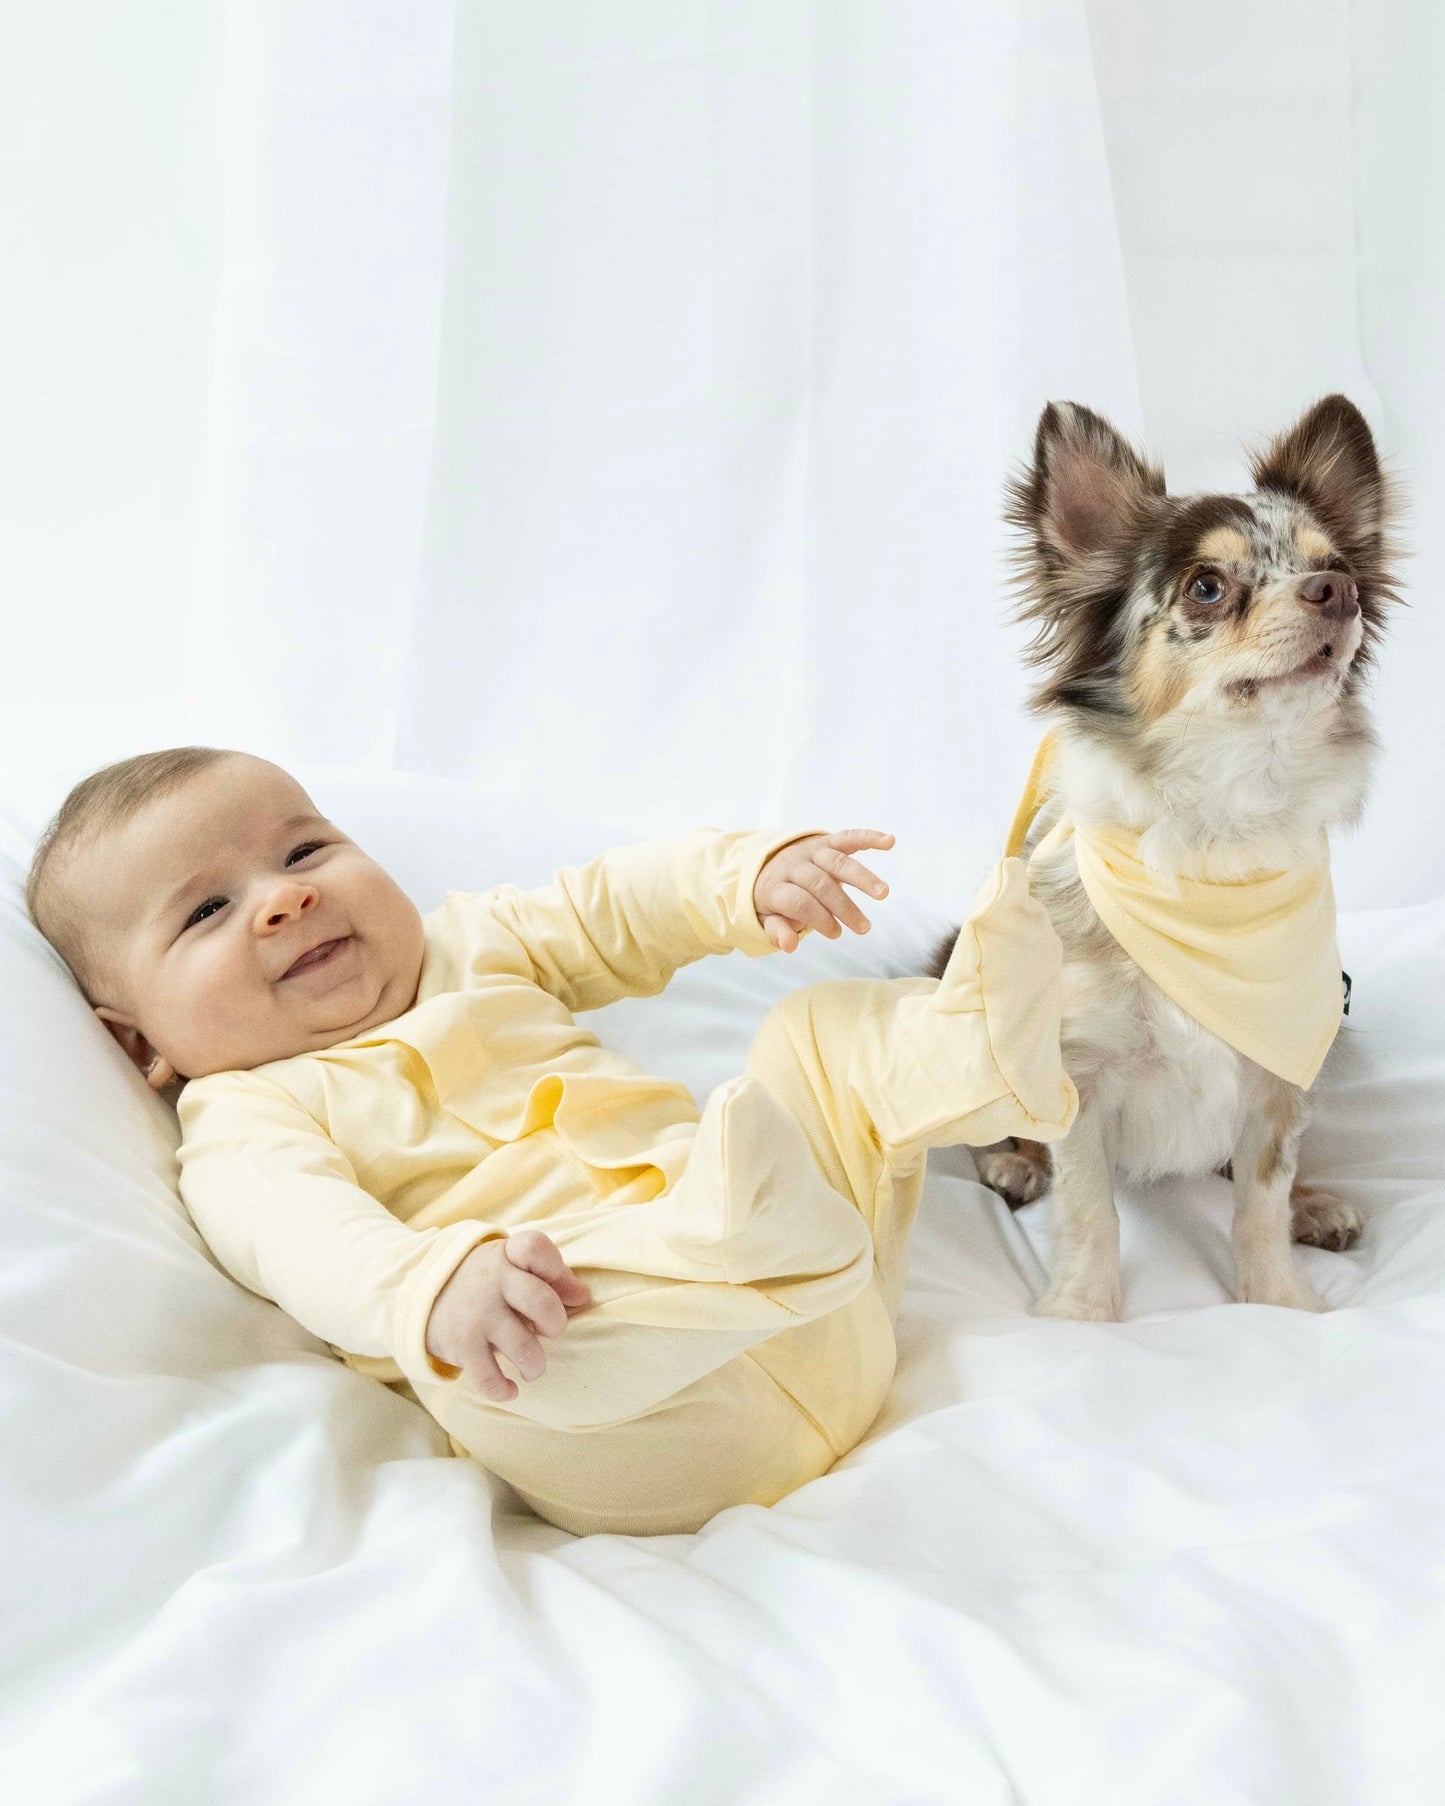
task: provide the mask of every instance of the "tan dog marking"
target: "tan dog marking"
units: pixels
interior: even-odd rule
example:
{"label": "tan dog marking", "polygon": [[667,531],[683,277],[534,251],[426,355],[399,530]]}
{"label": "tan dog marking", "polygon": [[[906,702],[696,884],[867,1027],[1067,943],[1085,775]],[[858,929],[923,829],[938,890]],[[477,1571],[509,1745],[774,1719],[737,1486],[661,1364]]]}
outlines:
{"label": "tan dog marking", "polygon": [[1296,526],[1294,536],[1299,552],[1311,569],[1318,568],[1326,564],[1335,554],[1335,548],[1325,534],[1311,524],[1302,522]]}
{"label": "tan dog marking", "polygon": [[1268,1138],[1260,1152],[1256,1170],[1257,1181],[1261,1187],[1269,1187],[1286,1163],[1287,1149],[1292,1153],[1292,1141],[1297,1138],[1302,1113],[1296,1095],[1280,1087],[1271,1089],[1267,1096],[1263,1112],[1269,1131]]}
{"label": "tan dog marking", "polygon": [[1250,543],[1246,535],[1238,528],[1226,525],[1214,528],[1199,541],[1197,551],[1200,561],[1224,564],[1241,564],[1250,557]]}
{"label": "tan dog marking", "polygon": [[1179,668],[1179,650],[1167,643],[1168,618],[1162,616],[1155,624],[1139,649],[1131,676],[1131,687],[1137,707],[1145,720],[1152,722],[1168,714],[1177,706],[1187,688],[1186,678]]}

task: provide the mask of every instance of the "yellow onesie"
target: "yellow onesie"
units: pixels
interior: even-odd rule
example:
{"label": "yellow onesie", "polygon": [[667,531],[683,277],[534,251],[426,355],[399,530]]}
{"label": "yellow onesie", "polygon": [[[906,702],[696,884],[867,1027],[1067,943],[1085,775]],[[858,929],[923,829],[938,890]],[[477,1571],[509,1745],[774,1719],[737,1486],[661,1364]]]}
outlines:
{"label": "yellow onesie", "polygon": [[[540,1515],[571,1531],[693,1531],[730,1503],[772,1503],[825,1470],[863,1437],[885,1398],[895,1366],[893,1326],[929,1146],[1065,1134],[1078,1103],[1059,1058],[1061,948],[1017,858],[1002,860],[981,892],[942,979],[839,980],[798,989],[766,1016],[740,1077],[717,1088],[701,1113],[689,1091],[604,1048],[572,1013],[661,991],[678,968],[708,953],[773,951],[752,908],[753,883],[769,854],[800,836],[702,830],[681,839],[621,847],[530,892],[505,884],[481,894],[453,893],[425,921],[425,954],[416,1004],[396,1021],[319,1052],[189,1082],[180,1096],[182,1199],[225,1270],[290,1313],[356,1368],[409,1392],[447,1430],[453,1447],[503,1476]],[[590,1287],[593,1303],[546,1343],[546,1373],[520,1388],[506,1405],[485,1400],[424,1347],[430,1305],[470,1249],[526,1226],[541,1228]]]}

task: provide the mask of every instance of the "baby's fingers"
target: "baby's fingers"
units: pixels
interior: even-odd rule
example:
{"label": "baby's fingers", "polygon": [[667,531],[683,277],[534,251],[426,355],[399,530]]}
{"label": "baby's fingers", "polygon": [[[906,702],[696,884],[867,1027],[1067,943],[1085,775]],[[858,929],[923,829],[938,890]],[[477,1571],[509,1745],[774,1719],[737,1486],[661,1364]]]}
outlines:
{"label": "baby's fingers", "polygon": [[492,1346],[500,1353],[506,1355],[525,1381],[533,1381],[540,1377],[546,1367],[546,1358],[540,1343],[521,1318],[509,1310],[501,1314],[491,1326],[490,1338]]}
{"label": "baby's fingers", "polygon": [[771,913],[763,916],[762,925],[767,936],[779,950],[790,953],[796,950],[800,942],[798,934],[793,926],[785,917]]}
{"label": "baby's fingers", "polygon": [[813,857],[816,864],[840,883],[845,884],[878,898],[885,896],[888,890],[887,884],[868,868],[842,851],[825,845],[817,850]]}
{"label": "baby's fingers", "polygon": [[554,1242],[540,1230],[529,1229],[519,1231],[507,1237],[505,1245],[506,1256],[512,1266],[533,1274],[551,1285],[564,1303],[573,1307],[590,1302],[590,1289],[570,1268]]}
{"label": "baby's fingers", "polygon": [[890,832],[868,829],[845,829],[826,835],[826,844],[847,853],[857,852],[869,847],[881,850],[892,848],[896,837]]}
{"label": "baby's fingers", "polygon": [[522,1316],[539,1335],[557,1336],[566,1329],[568,1320],[565,1305],[552,1285],[529,1272],[513,1268],[504,1275],[501,1289],[504,1301]]}
{"label": "baby's fingers", "polygon": [[[823,864],[831,858],[827,849],[821,849],[819,860],[801,874],[799,881],[835,918],[859,934],[869,932],[870,921],[843,888],[841,880],[832,875],[832,868]],[[886,893],[886,886],[868,874],[870,890],[880,897]]]}
{"label": "baby's fingers", "polygon": [[812,885],[824,886],[829,883],[824,872],[813,866],[800,875],[808,880],[791,879],[779,886],[774,898],[780,909],[787,910],[786,920],[795,927],[802,926],[810,927],[831,939],[840,938],[842,930],[832,912],[813,892]]}
{"label": "baby's fingers", "polygon": [[467,1381],[481,1396],[494,1403],[505,1403],[517,1396],[519,1389],[515,1382],[505,1376],[498,1365],[490,1346],[484,1343],[468,1355],[463,1369]]}

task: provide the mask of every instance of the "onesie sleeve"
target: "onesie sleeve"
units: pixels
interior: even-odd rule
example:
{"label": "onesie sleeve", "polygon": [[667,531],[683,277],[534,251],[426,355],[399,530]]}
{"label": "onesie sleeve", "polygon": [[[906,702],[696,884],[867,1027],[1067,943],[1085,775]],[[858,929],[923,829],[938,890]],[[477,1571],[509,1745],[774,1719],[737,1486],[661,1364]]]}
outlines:
{"label": "onesie sleeve", "polygon": [[823,829],[804,829],[781,835],[768,832],[727,832],[705,828],[678,839],[643,842],[616,848],[581,866],[560,870],[549,885],[531,891],[503,884],[475,899],[523,950],[536,983],[574,1012],[598,1008],[624,997],[661,993],[678,969],[706,955],[739,950],[754,956],[775,952],[754,910],[753,890],[762,865],[780,848]]}
{"label": "onesie sleeve", "polygon": [[288,1094],[249,1073],[226,1073],[191,1082],[177,1102],[184,1137],[179,1152],[181,1197],[199,1232],[223,1268],[245,1287],[274,1302],[314,1335],[350,1354],[393,1358],[410,1381],[433,1384],[455,1370],[434,1362],[425,1349],[426,1324],[433,1301],[471,1248],[508,1232],[474,1219],[432,1229],[412,1230],[357,1184],[351,1163],[310,1114]]}

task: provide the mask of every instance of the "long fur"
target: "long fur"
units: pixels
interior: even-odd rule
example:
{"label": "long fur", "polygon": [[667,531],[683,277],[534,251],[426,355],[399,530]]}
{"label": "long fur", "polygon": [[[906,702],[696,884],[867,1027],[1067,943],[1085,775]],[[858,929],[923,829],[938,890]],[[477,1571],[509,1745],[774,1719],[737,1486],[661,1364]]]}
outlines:
{"label": "long fur", "polygon": [[[1317,845],[1319,828],[1354,823],[1364,805],[1375,748],[1363,683],[1398,591],[1391,566],[1394,495],[1363,417],[1343,396],[1328,396],[1251,459],[1252,493],[1169,497],[1162,473],[1098,415],[1074,403],[1051,403],[1040,417],[1031,464],[1008,484],[1007,516],[1019,531],[1016,616],[1036,630],[1026,656],[1038,676],[1030,704],[1059,739],[1056,797],[1034,828],[1029,852],[1059,817],[1136,828],[1144,860],[1161,871],[1224,879],[1287,863]],[[1063,1059],[1081,1094],[1080,1123],[1057,1149],[1059,1229],[1054,1283],[1040,1308],[1064,1315],[1117,1315],[1117,1238],[1108,1173],[1142,1179],[1235,1166],[1240,1296],[1317,1306],[1288,1257],[1289,1190],[1304,1112],[1304,1097],[1229,1048],[1175,1005],[1130,960],[1094,914],[1068,845],[1031,863],[1031,881],[1065,947]],[[1049,1178],[1050,1153],[1037,1144],[1012,1144],[980,1153],[980,1172],[1016,1204],[1038,1194]],[[1315,1194],[1294,1212],[1299,1239],[1341,1246],[1359,1229],[1344,1206]]]}

